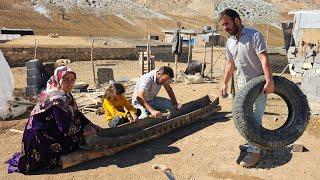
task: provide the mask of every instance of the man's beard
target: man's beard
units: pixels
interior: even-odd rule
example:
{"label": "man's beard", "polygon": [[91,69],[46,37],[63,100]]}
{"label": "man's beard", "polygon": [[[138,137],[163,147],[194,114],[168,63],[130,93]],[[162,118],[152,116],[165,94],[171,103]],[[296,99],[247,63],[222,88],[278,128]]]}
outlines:
{"label": "man's beard", "polygon": [[156,83],[160,85],[162,83],[159,83],[159,78],[156,78]]}
{"label": "man's beard", "polygon": [[235,24],[233,24],[233,28],[231,29],[227,29],[227,31],[230,35],[234,36],[238,33],[239,27]]}

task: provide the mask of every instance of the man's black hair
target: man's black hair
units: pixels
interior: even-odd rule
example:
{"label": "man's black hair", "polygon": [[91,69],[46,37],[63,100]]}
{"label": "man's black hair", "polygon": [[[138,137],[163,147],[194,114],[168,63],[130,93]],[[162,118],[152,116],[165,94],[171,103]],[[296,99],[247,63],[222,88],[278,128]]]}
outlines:
{"label": "man's black hair", "polygon": [[173,69],[172,68],[167,66],[164,66],[162,67],[157,71],[164,75],[167,75],[171,78],[175,77],[174,76]]}
{"label": "man's black hair", "polygon": [[220,13],[219,17],[220,21],[222,17],[225,16],[225,15],[230,17],[234,22],[237,17],[240,21],[241,23],[241,19],[239,15],[235,10],[228,8],[226,9]]}

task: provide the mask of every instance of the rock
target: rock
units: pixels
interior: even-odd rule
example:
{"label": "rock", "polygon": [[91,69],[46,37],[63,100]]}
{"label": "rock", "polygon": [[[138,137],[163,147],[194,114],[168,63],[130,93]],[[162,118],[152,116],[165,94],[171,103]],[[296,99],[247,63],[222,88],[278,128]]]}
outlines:
{"label": "rock", "polygon": [[56,60],[56,66],[58,67],[62,66],[66,66],[66,65],[71,63],[71,60],[69,59],[60,59]]}
{"label": "rock", "polygon": [[302,145],[298,144],[294,144],[290,147],[292,147],[292,152],[302,152],[309,151]]}
{"label": "rock", "polygon": [[312,69],[313,65],[312,67],[312,63],[306,63],[308,62],[304,63],[303,64],[302,68],[305,69]]}

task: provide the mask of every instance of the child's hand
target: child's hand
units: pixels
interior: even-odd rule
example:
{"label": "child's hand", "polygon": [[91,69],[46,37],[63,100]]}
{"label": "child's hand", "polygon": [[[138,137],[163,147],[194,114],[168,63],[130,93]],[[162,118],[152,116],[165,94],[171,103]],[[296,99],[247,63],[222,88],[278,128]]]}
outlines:
{"label": "child's hand", "polygon": [[182,106],[183,105],[178,103],[174,106],[176,110],[180,110]]}
{"label": "child's hand", "polygon": [[132,114],[133,121],[136,122],[134,121],[138,120],[138,116],[134,114]]}
{"label": "child's hand", "polygon": [[136,115],[133,115],[133,116],[130,114],[129,113],[127,117],[130,123],[134,123],[136,120]]}

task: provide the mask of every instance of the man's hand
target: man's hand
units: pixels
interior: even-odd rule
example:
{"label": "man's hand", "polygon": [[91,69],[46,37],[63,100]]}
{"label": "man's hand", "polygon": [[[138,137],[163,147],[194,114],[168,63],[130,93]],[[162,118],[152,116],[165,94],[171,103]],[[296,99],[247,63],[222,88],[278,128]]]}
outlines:
{"label": "man's hand", "polygon": [[263,88],[263,92],[266,94],[269,94],[274,92],[274,87],[275,89],[274,82],[272,81],[270,82],[266,82],[266,83]]}
{"label": "man's hand", "polygon": [[153,110],[149,113],[151,113],[151,117],[157,118],[161,118],[162,113],[161,112],[156,110]]}
{"label": "man's hand", "polygon": [[224,98],[226,98],[228,95],[227,90],[228,92],[228,85],[223,83],[220,91],[220,95]]}

